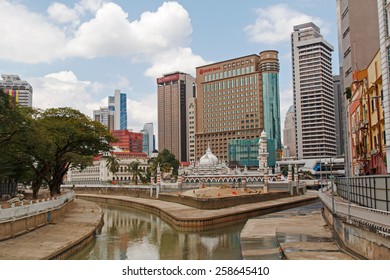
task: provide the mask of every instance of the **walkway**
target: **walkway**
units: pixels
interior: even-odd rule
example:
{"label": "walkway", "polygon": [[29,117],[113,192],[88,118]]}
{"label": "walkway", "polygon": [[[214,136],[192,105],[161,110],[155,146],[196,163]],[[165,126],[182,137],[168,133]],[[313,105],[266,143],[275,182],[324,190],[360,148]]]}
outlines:
{"label": "walkway", "polygon": [[51,259],[68,250],[90,236],[94,236],[95,231],[101,221],[102,215],[101,209],[94,203],[82,200],[75,199],[75,204],[73,209],[67,213],[64,218],[56,220],[52,223],[17,237],[0,242],[0,260],[24,260]]}
{"label": "walkway", "polygon": [[244,228],[241,233],[241,242],[242,254],[244,259],[267,259],[316,260],[350,260],[355,258],[341,251],[333,239],[331,231],[326,223],[323,219],[320,210],[321,204],[319,203],[311,209],[297,208],[248,220]]}

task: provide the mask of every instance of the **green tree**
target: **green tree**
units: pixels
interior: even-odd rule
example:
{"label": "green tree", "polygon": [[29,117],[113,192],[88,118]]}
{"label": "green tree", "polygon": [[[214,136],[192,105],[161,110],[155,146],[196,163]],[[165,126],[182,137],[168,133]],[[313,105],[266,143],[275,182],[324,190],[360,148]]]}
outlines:
{"label": "green tree", "polygon": [[178,174],[179,162],[175,157],[169,150],[165,149],[161,152],[160,151],[158,155],[156,158],[149,160],[150,167],[150,172],[155,175],[157,168],[157,166],[160,165],[161,171],[167,173],[171,171],[172,168],[172,173],[175,178]]}
{"label": "green tree", "polygon": [[92,158],[102,152],[110,150],[110,144],[114,139],[106,128],[102,124],[93,121],[77,110],[70,108],[52,108],[42,112],[38,113],[35,120],[37,129],[42,131],[45,135],[45,153],[40,149],[32,150],[30,145],[29,149],[35,160],[34,165],[39,167],[45,182],[49,185],[51,195],[59,194],[63,178],[70,168],[83,168],[92,163]]}

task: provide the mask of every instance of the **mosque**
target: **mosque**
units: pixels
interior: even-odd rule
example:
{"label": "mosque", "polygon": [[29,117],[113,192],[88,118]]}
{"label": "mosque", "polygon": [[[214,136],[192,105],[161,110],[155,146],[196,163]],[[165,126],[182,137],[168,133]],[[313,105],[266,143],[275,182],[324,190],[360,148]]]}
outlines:
{"label": "mosque", "polygon": [[242,169],[236,167],[232,169],[228,167],[227,163],[219,161],[217,157],[212,152],[209,145],[205,154],[201,157],[198,163],[193,164],[186,168],[182,166],[179,169],[179,175],[178,180],[179,186],[185,187],[206,186],[214,186],[247,187],[268,187],[268,185],[277,183],[284,186],[289,182],[282,176],[280,166],[276,166],[274,174],[270,168],[269,170],[268,163],[267,138],[267,133],[263,131],[259,140],[258,147],[258,154],[259,166],[257,170],[248,170],[246,167]]}

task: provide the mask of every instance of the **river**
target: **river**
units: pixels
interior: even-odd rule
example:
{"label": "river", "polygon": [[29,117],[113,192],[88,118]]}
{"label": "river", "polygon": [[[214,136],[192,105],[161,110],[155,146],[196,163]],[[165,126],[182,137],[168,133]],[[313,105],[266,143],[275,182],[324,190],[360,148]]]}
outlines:
{"label": "river", "polygon": [[170,225],[155,215],[128,207],[119,206],[111,204],[98,203],[104,212],[104,225],[100,234],[96,236],[95,241],[72,257],[71,259],[104,260],[213,260],[221,260],[228,259],[235,260],[242,259],[240,245],[240,233],[245,224],[245,220],[241,223],[209,231],[199,232],[182,232],[178,231]]}

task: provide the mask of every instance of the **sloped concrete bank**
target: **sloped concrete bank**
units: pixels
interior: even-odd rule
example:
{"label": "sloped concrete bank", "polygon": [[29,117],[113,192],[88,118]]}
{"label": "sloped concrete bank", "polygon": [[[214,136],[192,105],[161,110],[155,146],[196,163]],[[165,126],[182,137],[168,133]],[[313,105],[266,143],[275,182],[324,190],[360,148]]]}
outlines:
{"label": "sloped concrete bank", "polygon": [[324,219],[332,230],[334,237],[344,249],[362,258],[373,260],[390,260],[390,228],[386,227],[354,217],[341,214],[332,214],[330,208],[329,210],[325,205],[323,215]]}
{"label": "sloped concrete bank", "polygon": [[77,197],[95,202],[102,202],[131,207],[138,209],[147,211],[156,215],[168,222],[178,230],[183,231],[194,231],[207,230],[233,223],[241,222],[252,217],[259,216],[312,203],[318,199],[318,196],[314,194],[308,194],[300,196],[290,197],[273,200],[254,203],[246,204],[228,208],[211,210],[204,210],[180,204],[158,200],[154,200],[139,198],[116,196],[79,194]]}
{"label": "sloped concrete bank", "polygon": [[62,217],[55,220],[47,225],[13,238],[0,242],[0,260],[37,260],[60,259],[66,259],[83,247],[87,245],[94,240],[95,235],[99,232],[103,224],[103,213],[100,207],[96,203],[75,199],[73,207]]}

